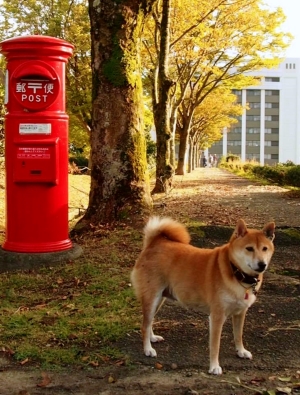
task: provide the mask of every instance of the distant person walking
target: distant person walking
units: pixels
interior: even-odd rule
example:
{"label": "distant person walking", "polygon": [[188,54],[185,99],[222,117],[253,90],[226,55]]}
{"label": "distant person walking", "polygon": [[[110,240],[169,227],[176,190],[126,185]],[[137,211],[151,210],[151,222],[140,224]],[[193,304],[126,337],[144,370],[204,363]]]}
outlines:
{"label": "distant person walking", "polygon": [[216,167],[217,167],[218,159],[216,154],[214,154],[213,157],[213,166]]}

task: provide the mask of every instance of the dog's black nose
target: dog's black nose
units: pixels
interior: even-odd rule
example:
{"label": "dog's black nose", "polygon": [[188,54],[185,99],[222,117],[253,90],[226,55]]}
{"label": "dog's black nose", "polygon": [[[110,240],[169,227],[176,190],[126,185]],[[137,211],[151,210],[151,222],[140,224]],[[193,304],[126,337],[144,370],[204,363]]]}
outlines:
{"label": "dog's black nose", "polygon": [[265,270],[266,266],[267,266],[265,262],[260,261],[259,263],[258,261],[258,271],[261,272]]}

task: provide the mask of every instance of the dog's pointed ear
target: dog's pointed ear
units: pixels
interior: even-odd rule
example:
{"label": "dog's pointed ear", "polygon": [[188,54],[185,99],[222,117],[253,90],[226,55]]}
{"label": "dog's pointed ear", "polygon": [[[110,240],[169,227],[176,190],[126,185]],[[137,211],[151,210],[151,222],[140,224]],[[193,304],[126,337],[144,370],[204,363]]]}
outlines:
{"label": "dog's pointed ear", "polygon": [[248,232],[246,224],[244,220],[243,219],[239,219],[236,226],[235,230],[232,237],[235,238],[244,237],[247,233]]}
{"label": "dog's pointed ear", "polygon": [[274,222],[270,222],[266,224],[263,229],[263,232],[267,238],[268,238],[272,241],[274,240],[275,236],[275,224]]}

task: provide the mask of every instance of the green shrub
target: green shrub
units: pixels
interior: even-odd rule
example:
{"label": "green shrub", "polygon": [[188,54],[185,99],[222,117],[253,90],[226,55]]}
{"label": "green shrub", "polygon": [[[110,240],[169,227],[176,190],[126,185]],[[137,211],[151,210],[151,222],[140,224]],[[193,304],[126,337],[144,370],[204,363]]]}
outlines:
{"label": "green shrub", "polygon": [[249,173],[249,172],[253,173],[253,169],[256,165],[257,167],[257,165],[253,163],[248,162],[244,164],[243,167],[244,172]]}
{"label": "green shrub", "polygon": [[88,167],[88,159],[86,157],[82,156],[71,156],[73,157],[69,157],[69,162],[70,164],[74,163],[75,164],[79,167]]}
{"label": "green shrub", "polygon": [[258,177],[266,179],[269,181],[271,181],[280,185],[284,184],[285,175],[285,171],[282,169],[278,169],[274,167],[268,165],[264,165],[266,166],[255,166],[252,171],[254,175],[258,176]]}
{"label": "green shrub", "polygon": [[285,178],[285,184],[297,187],[300,187],[300,165],[293,165],[295,166],[290,166],[286,169]]}
{"label": "green shrub", "polygon": [[240,157],[238,155],[232,154],[228,154],[226,157],[226,162],[240,161]]}

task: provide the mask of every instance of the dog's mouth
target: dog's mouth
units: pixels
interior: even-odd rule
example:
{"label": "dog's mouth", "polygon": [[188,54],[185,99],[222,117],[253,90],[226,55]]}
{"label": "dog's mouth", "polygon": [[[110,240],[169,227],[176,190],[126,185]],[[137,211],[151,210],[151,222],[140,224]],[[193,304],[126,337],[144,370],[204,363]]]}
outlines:
{"label": "dog's mouth", "polygon": [[261,261],[257,263],[257,266],[254,270],[253,268],[251,269],[258,273],[262,273],[266,270],[267,266],[267,264],[265,262]]}

